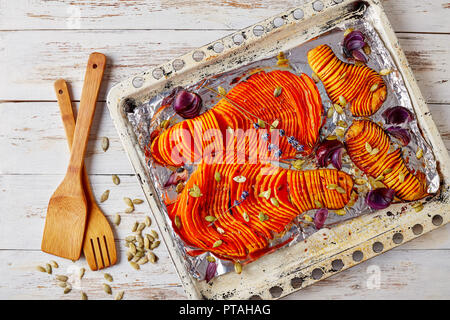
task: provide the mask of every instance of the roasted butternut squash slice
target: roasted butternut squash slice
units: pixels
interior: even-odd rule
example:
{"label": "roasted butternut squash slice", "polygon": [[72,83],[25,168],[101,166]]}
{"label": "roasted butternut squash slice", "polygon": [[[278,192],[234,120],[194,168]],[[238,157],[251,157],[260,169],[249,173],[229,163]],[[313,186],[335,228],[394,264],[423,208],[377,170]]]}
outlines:
{"label": "roasted butternut squash slice", "polygon": [[386,99],[387,93],[387,88],[382,78],[378,73],[366,66],[358,66],[341,61],[334,53],[330,47],[326,45],[321,45],[308,52],[308,59],[309,65],[323,83],[330,99],[335,103],[339,103],[341,95],[346,101],[351,103],[351,113],[356,117],[370,116],[377,112]]}

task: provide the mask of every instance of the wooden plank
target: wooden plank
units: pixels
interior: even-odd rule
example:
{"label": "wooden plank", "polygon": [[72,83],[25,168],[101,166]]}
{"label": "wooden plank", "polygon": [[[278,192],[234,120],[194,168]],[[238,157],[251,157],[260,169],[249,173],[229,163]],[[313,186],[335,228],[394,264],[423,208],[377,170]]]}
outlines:
{"label": "wooden plank", "polygon": [[[41,241],[48,201],[53,192],[62,179],[64,175],[0,175],[0,202],[2,206],[2,213],[0,217],[0,249],[39,250]],[[132,225],[137,221],[142,222],[147,214],[155,220],[147,204],[136,205],[136,210],[131,214],[124,214],[126,207],[123,201],[123,197],[138,198],[144,199],[141,189],[134,176],[120,176],[121,182],[119,186],[113,185],[110,175],[93,175],[91,179],[94,194],[98,199],[106,189],[110,189],[110,195],[108,200],[99,205],[109,220],[113,222],[113,217],[117,212],[121,215],[122,221],[118,227],[113,226],[117,245],[123,245],[124,238],[131,234]],[[450,249],[450,224],[431,233],[417,239],[404,246],[410,249]],[[154,223],[151,228],[159,231]],[[23,236],[17,237],[18,230]]]}
{"label": "wooden plank", "polygon": [[[290,300],[327,299],[337,300],[342,299],[450,299],[450,287],[447,280],[450,267],[450,250],[401,250],[397,249],[383,254],[352,268],[290,295],[285,298]],[[0,299],[80,299],[80,291],[85,291],[90,299],[113,299],[102,290],[103,272],[91,272],[84,260],[72,262],[56,258],[38,251],[26,251],[0,250]],[[106,271],[115,278],[111,285],[114,294],[121,290],[125,291],[124,299],[183,299],[185,295],[173,268],[167,256],[160,255],[160,261],[155,265],[146,264],[141,271],[135,271],[124,261]],[[69,294],[65,295],[62,288],[58,287],[54,276],[35,271],[35,266],[44,264],[53,258],[61,267],[54,270],[54,274],[65,274],[70,276],[73,288]],[[88,270],[80,283],[73,279],[81,266]],[[376,277],[379,273],[379,288],[377,288]]]}
{"label": "wooden plank", "polygon": [[[73,99],[79,100],[87,57],[92,51],[99,51],[106,54],[109,58],[99,99],[105,101],[107,91],[115,84],[133,75],[147,70],[156,65],[160,64],[225,35],[230,31],[172,31],[154,30],[144,31],[138,30],[126,31],[30,31],[0,32],[0,69],[6,76],[0,78],[0,100],[19,101],[55,100],[52,83],[59,78],[64,78],[71,84],[73,91]],[[399,34],[400,43],[404,49],[424,95],[429,103],[450,103],[450,34]]]}
{"label": "wooden plank", "polygon": [[[0,174],[61,174],[65,173],[69,157],[67,145],[58,107],[56,102],[28,102],[24,103],[0,103],[0,117],[2,124],[0,128],[0,152],[7,161],[0,161]],[[88,147],[86,161],[88,172],[98,174],[135,174],[129,162],[104,103],[98,103]],[[450,105],[437,105],[431,104],[430,108],[434,119],[449,151],[450,149]],[[104,135],[110,138],[110,147],[106,153],[101,148],[101,139]]]}
{"label": "wooden plank", "polygon": [[[219,0],[197,1],[192,0],[156,1],[119,1],[115,2],[90,0],[77,2],[69,1],[48,1],[44,2],[32,0],[14,1],[0,0],[0,30],[51,29],[224,29],[231,30],[240,29],[286,10],[311,1],[293,0],[280,1],[276,0]],[[443,23],[447,18],[449,8],[447,0],[383,0],[383,4],[395,31],[408,32],[450,32],[449,26]]]}

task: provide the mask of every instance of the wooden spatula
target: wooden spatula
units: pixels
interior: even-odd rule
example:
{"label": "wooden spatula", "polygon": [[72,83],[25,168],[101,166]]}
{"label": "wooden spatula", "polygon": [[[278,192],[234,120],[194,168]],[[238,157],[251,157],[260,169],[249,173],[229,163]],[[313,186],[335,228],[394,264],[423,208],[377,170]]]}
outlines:
{"label": "wooden spatula", "polygon": [[86,222],[87,208],[87,204],[82,183],[82,171],[85,152],[101,82],[105,67],[106,62],[106,58],[103,54],[97,53],[92,53],[89,58],[88,65],[86,70],[82,93],[69,164],[66,174],[64,179],[52,196],[49,202],[41,247],[42,251],[72,260],[78,260],[81,254]]}
{"label": "wooden spatula", "polygon": [[[92,191],[87,173],[85,167],[83,167],[83,186],[88,206],[87,223],[83,246],[83,251],[89,265],[92,270],[98,270],[115,264],[117,260],[116,248],[114,240],[114,236],[110,225],[104,214],[98,206]],[[75,118],[73,112],[70,95],[66,83],[63,79],[59,79],[54,84],[55,93],[56,93],[68,142],[70,149],[72,146],[73,136],[75,129]]]}

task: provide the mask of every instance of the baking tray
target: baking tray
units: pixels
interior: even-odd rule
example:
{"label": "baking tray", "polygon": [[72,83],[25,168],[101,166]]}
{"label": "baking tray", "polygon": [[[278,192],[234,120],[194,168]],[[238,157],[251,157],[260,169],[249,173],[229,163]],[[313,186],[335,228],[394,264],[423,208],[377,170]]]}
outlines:
{"label": "baking tray", "polygon": [[[323,0],[312,1],[234,33],[173,60],[130,78],[114,86],[108,94],[107,103],[114,123],[144,192],[169,253],[189,298],[200,299],[276,299],[305,287],[380,254],[448,223],[450,219],[449,208],[450,158],[398,41],[379,0]],[[323,229],[315,233],[305,241],[276,251],[246,265],[241,274],[229,273],[219,276],[208,283],[195,279],[186,268],[184,259],[179,252],[163,210],[147,171],[145,157],[124,110],[124,99],[131,98],[138,102],[144,102],[159,94],[177,86],[188,86],[205,78],[237,68],[248,63],[276,55],[279,51],[287,51],[335,28],[349,19],[354,19],[356,15],[368,21],[376,31],[393,59],[403,79],[415,111],[418,123],[434,152],[441,180],[439,195],[424,203],[423,211],[417,212],[408,204],[403,203],[392,205],[385,209],[344,222],[330,229]]]}

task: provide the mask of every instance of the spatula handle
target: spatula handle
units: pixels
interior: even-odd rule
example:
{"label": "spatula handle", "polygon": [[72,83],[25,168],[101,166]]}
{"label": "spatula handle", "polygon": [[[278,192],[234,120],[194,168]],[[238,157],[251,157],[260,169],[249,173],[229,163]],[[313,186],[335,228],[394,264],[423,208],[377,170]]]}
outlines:
{"label": "spatula handle", "polygon": [[106,57],[100,53],[92,53],[89,58],[84,80],[79,110],[75,127],[75,132],[73,136],[73,144],[72,144],[70,161],[68,169],[68,173],[76,174],[80,174],[83,166],[83,162],[93,118],[101,82],[106,64]]}

